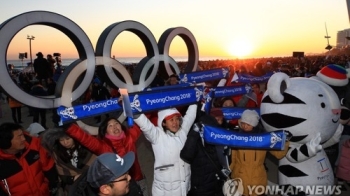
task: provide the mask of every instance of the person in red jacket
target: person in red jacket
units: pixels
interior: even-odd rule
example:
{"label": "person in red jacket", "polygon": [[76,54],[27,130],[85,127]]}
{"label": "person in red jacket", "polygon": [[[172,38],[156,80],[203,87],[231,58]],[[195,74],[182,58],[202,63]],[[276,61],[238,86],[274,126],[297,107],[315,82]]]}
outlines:
{"label": "person in red jacket", "polygon": [[261,92],[260,85],[259,83],[254,83],[250,86],[252,86],[252,89],[255,94],[257,99],[256,100],[257,107],[260,108],[261,103],[263,95],[264,95],[264,93],[262,90]]}
{"label": "person in red jacket", "polygon": [[[140,128],[136,124],[128,128],[121,124],[117,118],[113,117],[108,117],[103,121],[99,127],[98,131],[98,135],[99,136],[95,137],[87,133],[76,124],[72,124],[66,131],[67,134],[78,141],[84,146],[97,155],[100,155],[107,152],[111,152],[116,153],[121,156],[124,156],[127,152],[131,151],[137,154],[136,142],[141,134]],[[147,192],[146,184],[138,159],[136,158],[134,163],[129,172],[131,177],[139,184],[143,192],[143,195],[146,196]]]}
{"label": "person in red jacket", "polygon": [[29,136],[20,125],[13,123],[7,122],[0,125],[0,195],[5,195],[20,196],[25,195],[46,196],[53,195],[57,191],[58,177],[54,161],[48,154],[48,153],[41,145],[39,138]]}

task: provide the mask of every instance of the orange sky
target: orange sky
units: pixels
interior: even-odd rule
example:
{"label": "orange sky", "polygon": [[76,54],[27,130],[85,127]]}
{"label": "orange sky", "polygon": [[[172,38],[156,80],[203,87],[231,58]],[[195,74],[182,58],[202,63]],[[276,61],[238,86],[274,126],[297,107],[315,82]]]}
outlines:
{"label": "orange sky", "polygon": [[[126,2],[110,0],[101,1],[84,1],[84,6],[79,2],[64,0],[54,4],[43,0],[38,0],[31,3],[21,4],[11,1],[2,2],[2,11],[0,15],[0,22],[27,11],[42,10],[58,13],[72,20],[84,30],[94,47],[98,38],[105,28],[113,23],[125,20],[134,20],[140,22],[149,28],[157,40],[166,29],[179,26],[185,27],[193,33],[198,43],[200,58],[209,56],[230,58],[243,57],[241,58],[272,56],[286,56],[291,55],[293,51],[303,51],[307,53],[323,53],[327,44],[325,37],[325,23],[327,23],[331,46],[336,45],[336,32],[348,28],[349,24],[348,14],[345,1],[323,0],[313,0],[305,1],[299,0],[289,1],[283,0],[279,1],[273,0],[258,1],[254,0],[239,1],[235,0],[218,0],[210,3],[197,0],[189,1],[182,0],[165,2],[160,0],[141,1],[131,0]],[[45,54],[57,52],[62,53],[62,58],[77,58],[77,52],[72,42],[61,32],[51,27],[40,25],[27,26],[15,35],[8,48],[7,59],[18,59],[18,53],[29,52],[29,42],[26,35],[34,35],[36,39],[32,43],[33,59],[39,50]],[[146,52],[141,41],[133,33],[123,32],[114,42],[111,55],[119,57],[140,57],[145,56]],[[170,52],[171,56],[186,56],[187,52],[184,42],[177,36],[171,44]],[[244,48],[249,44],[251,48]],[[240,43],[244,45],[234,45]]]}

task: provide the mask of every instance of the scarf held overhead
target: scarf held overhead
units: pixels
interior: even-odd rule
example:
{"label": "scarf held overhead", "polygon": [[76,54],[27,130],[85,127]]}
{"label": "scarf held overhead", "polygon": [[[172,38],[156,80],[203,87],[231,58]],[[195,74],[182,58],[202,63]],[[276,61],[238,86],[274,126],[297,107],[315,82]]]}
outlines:
{"label": "scarf held overhead", "polygon": [[273,72],[270,72],[262,76],[254,76],[247,74],[238,74],[236,72],[231,81],[231,83],[263,83],[268,81],[269,79],[273,74]]}
{"label": "scarf held overhead", "polygon": [[286,136],[283,130],[265,133],[250,134],[248,133],[241,133],[207,125],[204,124],[203,127],[204,130],[203,137],[205,141],[214,145],[224,145],[232,147],[241,148],[263,149],[272,150],[284,150]]}
{"label": "scarf held overhead", "polygon": [[229,74],[229,69],[227,68],[217,68],[219,69],[215,69],[200,71],[193,72],[182,74],[179,75],[180,81],[180,83],[189,83],[193,84],[194,83],[198,83],[215,80],[227,78]]}
{"label": "scarf held overhead", "polygon": [[[193,104],[202,100],[203,100],[203,86],[190,86],[186,87],[174,89],[173,88],[156,91],[145,91],[134,93],[129,93],[130,104],[124,106],[131,110],[133,114],[142,113],[158,110],[166,108],[174,107]],[[123,107],[118,103],[118,98],[86,104],[69,107],[60,106],[57,110],[57,112],[60,117],[60,125],[70,122],[110,112],[122,111]]]}

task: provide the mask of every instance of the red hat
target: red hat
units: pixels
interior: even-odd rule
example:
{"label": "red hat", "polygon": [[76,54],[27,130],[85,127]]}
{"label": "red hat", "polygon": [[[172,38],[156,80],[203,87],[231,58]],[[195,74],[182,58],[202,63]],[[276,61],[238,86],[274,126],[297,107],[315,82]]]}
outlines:
{"label": "red hat", "polygon": [[223,117],[224,116],[222,110],[218,108],[212,108],[210,111],[210,115],[214,117]]}
{"label": "red hat", "polygon": [[160,126],[161,126],[164,119],[166,120],[170,119],[175,116],[181,116],[180,112],[175,108],[168,108],[170,109],[166,109],[158,111],[158,116],[157,125]]}
{"label": "red hat", "polygon": [[181,114],[179,113],[175,113],[173,114],[172,114],[168,116],[167,116],[163,119],[168,120],[176,116],[181,116]]}

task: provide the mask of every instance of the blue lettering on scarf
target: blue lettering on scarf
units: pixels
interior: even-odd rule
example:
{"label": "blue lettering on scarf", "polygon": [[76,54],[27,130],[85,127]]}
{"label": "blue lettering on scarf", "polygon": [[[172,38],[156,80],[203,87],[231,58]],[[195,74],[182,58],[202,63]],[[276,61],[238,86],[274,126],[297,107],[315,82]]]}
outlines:
{"label": "blue lettering on scarf", "polygon": [[209,70],[192,72],[179,75],[180,81],[180,83],[192,83],[190,84],[196,83],[200,83],[202,82],[215,80],[227,78],[229,73],[229,69],[227,68],[220,68],[218,69],[213,69]]}
{"label": "blue lettering on scarf", "polygon": [[[197,87],[192,86],[186,87],[173,89],[173,88],[156,91],[144,91],[136,93],[129,93],[129,97],[131,109],[133,114],[146,112],[184,105],[188,105],[199,102],[203,99],[203,87],[201,86]],[[122,111],[123,110],[122,106],[118,104],[118,98],[102,101],[68,107],[60,106],[57,110],[58,114],[60,117],[60,125],[70,122],[106,113],[118,111]]]}
{"label": "blue lettering on scarf", "polygon": [[61,119],[59,124],[61,124],[61,125],[65,123],[74,121],[98,115],[105,113],[116,111],[121,111],[122,109],[121,105],[118,104],[118,98],[114,98],[116,99],[112,99],[95,102],[79,105],[72,107],[68,107],[60,106],[57,110],[57,112]]}
{"label": "blue lettering on scarf", "polygon": [[246,94],[250,92],[251,90],[251,86],[247,84],[248,85],[232,86],[216,87],[214,88],[215,94],[214,92],[214,97],[227,97],[239,95]]}
{"label": "blue lettering on scarf", "polygon": [[236,72],[231,81],[231,83],[263,83],[268,81],[269,79],[273,74],[273,72],[270,72],[262,76],[254,76],[247,74],[238,74]]}
{"label": "blue lettering on scarf", "polygon": [[[223,110],[222,111],[224,116],[224,119],[228,120],[232,120],[241,118],[241,116],[244,110],[245,110],[248,108],[238,107],[224,107],[219,109]],[[249,109],[254,110],[260,115],[260,109],[258,108],[249,108]]]}

